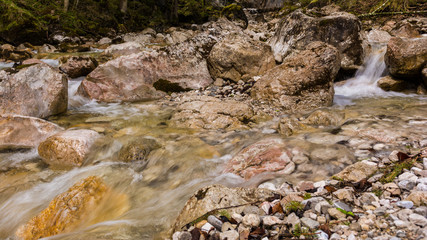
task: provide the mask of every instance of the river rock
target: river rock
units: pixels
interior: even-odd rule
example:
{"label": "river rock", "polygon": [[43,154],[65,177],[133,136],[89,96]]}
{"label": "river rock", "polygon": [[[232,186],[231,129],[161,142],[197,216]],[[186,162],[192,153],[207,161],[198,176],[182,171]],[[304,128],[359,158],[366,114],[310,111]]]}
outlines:
{"label": "river rock", "polygon": [[96,131],[83,129],[72,129],[61,132],[49,137],[39,145],[38,150],[39,154],[45,162],[50,165],[62,167],[78,167],[82,165],[88,153],[90,148],[93,144],[100,136]]}
{"label": "river rock", "polygon": [[362,161],[351,165],[347,167],[343,170],[334,176],[336,178],[341,179],[345,181],[352,182],[359,182],[364,179],[371,175],[377,171],[377,166],[375,163],[366,161]]}
{"label": "river rock", "polygon": [[0,81],[0,114],[14,114],[44,118],[67,111],[68,97],[68,84],[66,76],[60,73],[56,70],[46,64],[37,64],[23,69],[7,78]]}
{"label": "river rock", "polygon": [[409,194],[409,196],[404,200],[408,201],[412,201],[413,202],[415,206],[423,206],[427,204],[427,192],[425,191],[414,191]]}
{"label": "river rock", "polygon": [[282,139],[278,138],[272,138],[270,139],[265,139],[255,143],[245,148],[235,155],[227,164],[225,171],[234,173],[246,179],[248,179],[258,174],[265,172],[273,172],[286,175],[292,173],[295,168],[295,164],[291,161],[292,155],[290,151],[286,147]]}
{"label": "river rock", "polygon": [[144,138],[140,138],[132,141],[128,143],[120,149],[119,154],[119,160],[124,162],[139,161],[146,161],[148,156],[152,150],[154,150],[160,147],[160,145],[153,139]]}
{"label": "river rock", "polygon": [[307,127],[296,118],[294,117],[290,117],[286,116],[286,117],[281,118],[278,124],[278,132],[283,135],[286,136],[290,136],[294,134],[299,131],[306,129]]}
{"label": "river rock", "polygon": [[178,106],[176,114],[175,112],[170,120],[172,126],[185,128],[206,129],[229,129],[244,128],[246,123],[250,121],[254,114],[252,107],[245,103],[232,100],[227,100],[221,101],[220,99],[204,96],[206,97],[195,98],[191,97]]}
{"label": "river rock", "polygon": [[110,46],[104,50],[104,54],[108,56],[117,57],[125,55],[129,55],[134,53],[138,53],[142,51],[144,47],[145,46],[138,42],[130,41],[131,42],[127,42],[119,44],[115,44]]}
{"label": "river rock", "polygon": [[382,30],[374,29],[370,31],[369,32],[367,35],[367,39],[372,43],[388,43],[391,38],[391,35],[387,32]]}
{"label": "river rock", "polygon": [[[95,212],[100,211],[109,201],[113,200],[110,207],[120,202],[109,194],[111,191],[99,177],[91,176],[76,183],[67,191],[58,195],[50,202],[49,206],[36,216],[31,219],[28,223],[18,228],[16,235],[20,239],[37,239],[55,235],[72,231],[79,227],[95,223],[100,220],[95,218]],[[122,213],[127,209],[123,208],[118,212]],[[109,208],[110,212],[116,208]]]}
{"label": "river rock", "polygon": [[34,54],[32,53],[30,49],[20,49],[16,48],[9,44],[4,44],[0,46],[0,58],[1,58],[17,62],[20,61],[22,61],[29,58],[32,58]]}
{"label": "river rock", "polygon": [[97,67],[98,63],[95,58],[84,56],[74,56],[70,58],[65,62],[66,63],[61,64],[60,69],[64,72],[71,78],[76,78],[81,76],[85,76],[87,75]]}
{"label": "river rock", "polygon": [[63,130],[60,126],[38,118],[21,116],[15,115],[10,115],[6,116],[0,116],[0,149],[9,149],[32,148],[37,147],[40,142],[43,141],[50,136]]}
{"label": "river rock", "polygon": [[385,62],[390,73],[392,75],[399,78],[407,79],[420,77],[423,69],[427,61],[427,37],[414,38],[410,39],[406,38],[401,38],[393,37],[389,42],[387,46],[387,51],[385,55]]}
{"label": "river rock", "polygon": [[282,64],[270,70],[257,81],[252,88],[251,95],[254,99],[267,103],[290,112],[314,109],[324,106],[328,106],[332,105],[334,91],[333,86],[333,82],[338,72],[340,63],[340,59],[338,51],[333,47],[321,42],[313,42],[307,46],[306,50],[286,58]]}
{"label": "river rock", "polygon": [[213,46],[208,58],[209,69],[212,77],[216,79],[217,78],[228,79],[237,82],[240,80],[246,81],[252,77],[261,75],[276,65],[270,46],[264,43],[258,41],[252,40],[248,37],[240,34],[233,34]]}
{"label": "river rock", "polygon": [[201,189],[194,194],[187,202],[177,218],[173,226],[173,232],[178,231],[187,224],[213,210],[228,207],[227,211],[231,214],[235,213],[239,208],[232,208],[233,206],[242,205],[254,202],[263,201],[274,196],[275,192],[267,189],[251,188],[229,188],[219,185],[213,185]]}
{"label": "river rock", "polygon": [[342,114],[336,111],[332,111],[327,109],[318,109],[311,113],[303,122],[304,124],[319,125],[328,126],[333,125],[337,126],[338,125],[342,122],[344,118],[344,114]]}
{"label": "river rock", "polygon": [[357,17],[351,14],[343,12],[332,13],[332,15],[319,18],[310,17],[297,10],[290,14],[282,20],[274,35],[269,42],[273,50],[276,60],[280,62],[295,49],[301,50],[310,43],[316,41],[320,41],[325,42],[337,48],[342,56],[340,60],[341,67],[347,69],[352,69],[356,65],[361,65],[363,61],[364,55],[361,32],[361,24]]}
{"label": "river rock", "polygon": [[94,99],[105,102],[113,102],[122,101],[129,102],[158,99],[164,96],[166,92],[176,92],[205,87],[212,83],[212,79],[209,73],[206,62],[200,53],[196,51],[188,45],[184,44],[180,44],[180,46],[174,46],[165,51],[159,52],[155,51],[147,52],[147,51],[119,57],[99,66],[84,79],[78,90],[79,94]]}
{"label": "river rock", "polygon": [[407,90],[411,88],[417,88],[406,81],[400,79],[396,79],[391,76],[388,75],[379,79],[377,83],[378,87],[379,87],[385,91],[390,91],[403,92],[401,91]]}

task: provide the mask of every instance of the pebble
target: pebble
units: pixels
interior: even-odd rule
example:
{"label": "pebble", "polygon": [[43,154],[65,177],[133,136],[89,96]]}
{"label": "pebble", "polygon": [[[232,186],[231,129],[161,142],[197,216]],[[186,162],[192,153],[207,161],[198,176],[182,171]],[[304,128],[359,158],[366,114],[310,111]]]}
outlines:
{"label": "pebble", "polygon": [[328,211],[329,215],[334,218],[339,220],[342,219],[346,218],[346,214],[342,212],[335,208],[329,208]]}
{"label": "pebble", "polygon": [[298,216],[297,217],[295,213],[292,213],[288,215],[285,222],[288,224],[290,224],[294,227],[298,224],[302,223],[301,222]]}
{"label": "pebble", "polygon": [[233,230],[229,230],[229,231],[222,232],[220,233],[220,237],[221,239],[234,240],[239,240],[239,233],[237,231]]}
{"label": "pebble", "polygon": [[334,202],[334,206],[338,208],[340,208],[348,212],[351,212],[352,210],[352,208],[350,206],[343,202],[337,201],[339,202]]}
{"label": "pebble", "polygon": [[337,197],[338,199],[343,200],[349,202],[355,201],[354,200],[354,198],[353,189],[347,188],[343,188],[345,189],[340,189],[334,192],[333,195]]}
{"label": "pebble", "polygon": [[239,214],[235,213],[231,216],[237,223],[241,223],[242,222],[242,218],[244,218]]}
{"label": "pebble", "polygon": [[330,238],[330,240],[341,240],[341,236],[338,234],[337,233],[333,233]]}
{"label": "pebble", "polygon": [[302,224],[310,229],[315,229],[319,227],[320,226],[319,222],[316,221],[306,217],[302,217],[304,218],[301,218],[301,222]]}
{"label": "pebble", "polygon": [[319,240],[327,240],[329,239],[329,235],[321,230],[319,230],[315,232],[316,236],[316,239]]}
{"label": "pebble", "polygon": [[403,189],[404,190],[410,191],[411,190],[416,186],[416,182],[415,181],[407,180],[403,180],[398,183],[399,188]]}
{"label": "pebble", "polygon": [[221,230],[222,228],[223,222],[216,217],[212,215],[210,215],[209,217],[208,215],[207,221],[218,230]]}
{"label": "pebble", "polygon": [[411,201],[400,201],[396,203],[396,205],[402,208],[406,208],[409,209],[413,207],[414,205],[415,204]]}
{"label": "pebble", "polygon": [[267,216],[263,218],[263,224],[266,226],[272,226],[274,225],[283,223],[283,221],[278,218],[274,216]]}
{"label": "pebble", "polygon": [[406,173],[401,173],[403,174],[399,175],[398,180],[400,181],[407,180],[416,182],[418,179],[418,177],[414,174],[410,172],[404,172]]}
{"label": "pebble", "polygon": [[203,225],[201,229],[203,231],[208,233],[213,229],[215,229],[215,227],[209,223],[207,223]]}
{"label": "pebble", "polygon": [[413,213],[415,214],[410,214],[409,217],[410,222],[414,223],[414,224],[419,226],[421,227],[425,227],[427,224],[427,219],[423,216]]}
{"label": "pebble", "polygon": [[235,228],[230,222],[227,222],[223,223],[223,224],[221,228],[221,232],[225,232],[230,230],[234,230]]}
{"label": "pebble", "polygon": [[258,215],[254,214],[248,214],[243,217],[242,223],[247,226],[254,227],[258,227],[260,223],[260,217]]}
{"label": "pebble", "polygon": [[427,217],[427,206],[419,206],[421,207],[416,207],[418,208],[414,209],[414,213]]}
{"label": "pebble", "polygon": [[401,193],[401,192],[398,186],[394,183],[388,183],[383,186],[384,190],[388,192],[392,195],[400,195]]}
{"label": "pebble", "polygon": [[260,210],[257,206],[249,205],[250,206],[245,206],[244,210],[243,208],[243,213],[244,215],[255,214],[259,214]]}

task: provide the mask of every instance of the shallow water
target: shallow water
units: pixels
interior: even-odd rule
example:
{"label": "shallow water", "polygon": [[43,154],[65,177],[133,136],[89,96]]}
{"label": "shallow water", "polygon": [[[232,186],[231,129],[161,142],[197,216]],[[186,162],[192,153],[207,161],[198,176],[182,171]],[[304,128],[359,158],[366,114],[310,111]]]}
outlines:
{"label": "shallow water", "polygon": [[[273,136],[280,137],[271,126],[277,123],[278,118],[251,130],[235,131],[206,131],[172,128],[167,125],[174,108],[165,107],[157,102],[131,103],[115,103],[105,104],[87,100],[75,94],[82,78],[71,80],[69,86],[69,111],[65,114],[48,119],[66,128],[74,127],[92,129],[103,134],[104,138],[97,143],[84,166],[70,170],[52,170],[42,163],[36,152],[23,150],[17,153],[0,153],[0,238],[13,238],[17,227],[23,224],[46,207],[55,196],[65,191],[79,180],[92,175],[100,176],[117,192],[129,196],[128,207],[123,203],[112,210],[130,207],[125,213],[118,216],[110,213],[100,213],[102,221],[93,225],[85,226],[74,232],[51,237],[45,239],[144,239],[161,238],[191,195],[201,187],[216,183],[232,186],[256,186],[265,179],[260,179],[248,182],[233,174],[223,172],[225,163],[244,147],[261,139]],[[293,182],[304,179],[317,181],[336,173],[352,162],[383,154],[385,156],[391,151],[391,147],[378,152],[354,152],[362,150],[352,146],[352,142],[360,141],[372,144],[393,139],[386,145],[392,145],[398,148],[405,148],[403,144],[426,138],[427,99],[419,96],[385,93],[375,87],[376,79],[383,74],[381,68],[370,69],[370,64],[379,65],[382,57],[374,56],[377,60],[368,61],[367,70],[359,72],[351,86],[336,87],[337,94],[335,104],[328,109],[344,115],[345,121],[341,126],[313,128],[285,139],[286,144],[303,149],[310,154],[310,162],[299,168],[291,175],[269,180],[279,183],[285,181]],[[123,145],[142,136],[157,140],[162,147],[150,153],[147,165],[136,162],[126,163],[118,162],[118,152]],[[322,160],[324,152],[336,155],[333,159]]]}

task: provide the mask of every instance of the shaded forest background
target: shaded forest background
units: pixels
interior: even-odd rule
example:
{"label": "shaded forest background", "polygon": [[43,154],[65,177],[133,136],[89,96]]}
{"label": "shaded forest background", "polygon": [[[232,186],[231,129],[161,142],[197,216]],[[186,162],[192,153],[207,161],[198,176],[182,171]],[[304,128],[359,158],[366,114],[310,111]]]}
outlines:
{"label": "shaded forest background", "polygon": [[[250,6],[257,2],[262,2],[267,0],[176,0],[0,0],[0,42],[17,44],[22,42],[41,43],[46,42],[52,34],[60,32],[70,36],[86,36],[92,38],[98,38],[104,36],[113,36],[118,33],[138,31],[150,26],[159,31],[169,26],[201,23],[215,19],[231,11],[239,11],[241,6],[246,7]],[[369,13],[377,10],[384,11],[414,11],[421,6],[425,5],[425,0],[367,0],[363,1],[353,0],[284,0],[284,6],[282,10],[291,10],[328,3],[334,3],[340,6],[343,10],[358,14]],[[237,7],[231,4],[237,3]]]}

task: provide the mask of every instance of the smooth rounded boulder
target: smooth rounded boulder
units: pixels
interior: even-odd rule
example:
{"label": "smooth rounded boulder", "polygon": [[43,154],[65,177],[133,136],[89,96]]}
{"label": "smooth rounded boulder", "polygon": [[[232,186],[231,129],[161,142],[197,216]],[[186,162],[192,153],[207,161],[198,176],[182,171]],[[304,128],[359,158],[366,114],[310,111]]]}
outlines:
{"label": "smooth rounded boulder", "polygon": [[84,129],[72,129],[61,132],[49,137],[39,145],[38,150],[39,154],[43,160],[43,161],[52,166],[61,167],[77,167],[82,166],[86,157],[89,152],[90,148],[93,144],[100,136],[96,131]]}
{"label": "smooth rounded boulder", "polygon": [[353,69],[363,63],[364,56],[363,41],[361,33],[362,28],[361,23],[356,16],[345,12],[337,12],[325,17],[317,18],[308,16],[298,10],[290,14],[282,20],[274,35],[269,42],[275,56],[276,60],[280,62],[293,51],[304,49],[310,43],[316,41],[321,41],[336,47],[342,56],[341,61],[341,67],[344,69]]}
{"label": "smooth rounded boulder", "polygon": [[255,83],[251,91],[251,95],[254,99],[266,104],[270,104],[278,108],[286,111],[293,112],[316,109],[320,107],[332,105],[334,93],[333,83],[340,67],[340,55],[338,50],[330,45],[320,42],[313,42],[307,46],[306,50],[297,53],[290,56],[280,65],[270,70]]}
{"label": "smooth rounded boulder", "polygon": [[130,102],[152,100],[162,98],[168,92],[177,92],[195,89],[199,89],[207,86],[213,82],[208,70],[206,61],[199,52],[194,51],[194,46],[186,43],[171,47],[166,51],[146,51],[119,57],[99,66],[85,78],[79,87],[78,92],[80,95],[104,102]]}
{"label": "smooth rounded boulder", "polygon": [[16,73],[0,79],[0,114],[13,114],[43,118],[65,112],[67,110],[68,100],[68,81],[67,77],[58,71],[46,64],[37,64],[25,68]]}
{"label": "smooth rounded boulder", "polygon": [[276,66],[273,54],[271,50],[271,47],[264,43],[253,40],[240,34],[235,34],[228,37],[214,45],[208,57],[208,64],[211,75],[214,79],[218,78],[227,79],[237,82],[240,80],[246,81],[255,76],[261,75],[270,69]]}
{"label": "smooth rounded boulder", "polygon": [[385,62],[389,71],[391,75],[397,78],[409,79],[420,78],[422,73],[423,68],[426,66],[427,58],[427,37],[411,38],[403,38],[393,37],[389,42],[387,46],[387,50],[385,56]]}
{"label": "smooth rounded boulder", "polygon": [[225,172],[230,172],[240,176],[246,179],[249,179],[258,174],[265,172],[272,172],[286,175],[287,174],[291,174],[295,169],[295,164],[291,161],[292,155],[290,151],[286,147],[282,139],[278,138],[273,138],[271,139],[265,139],[255,143],[245,148],[235,155],[227,164]]}
{"label": "smooth rounded boulder", "polygon": [[0,117],[0,150],[5,149],[12,149],[33,148],[37,147],[39,143],[43,141],[47,138],[63,130],[63,128],[53,123],[38,118],[15,115],[5,115]]}

